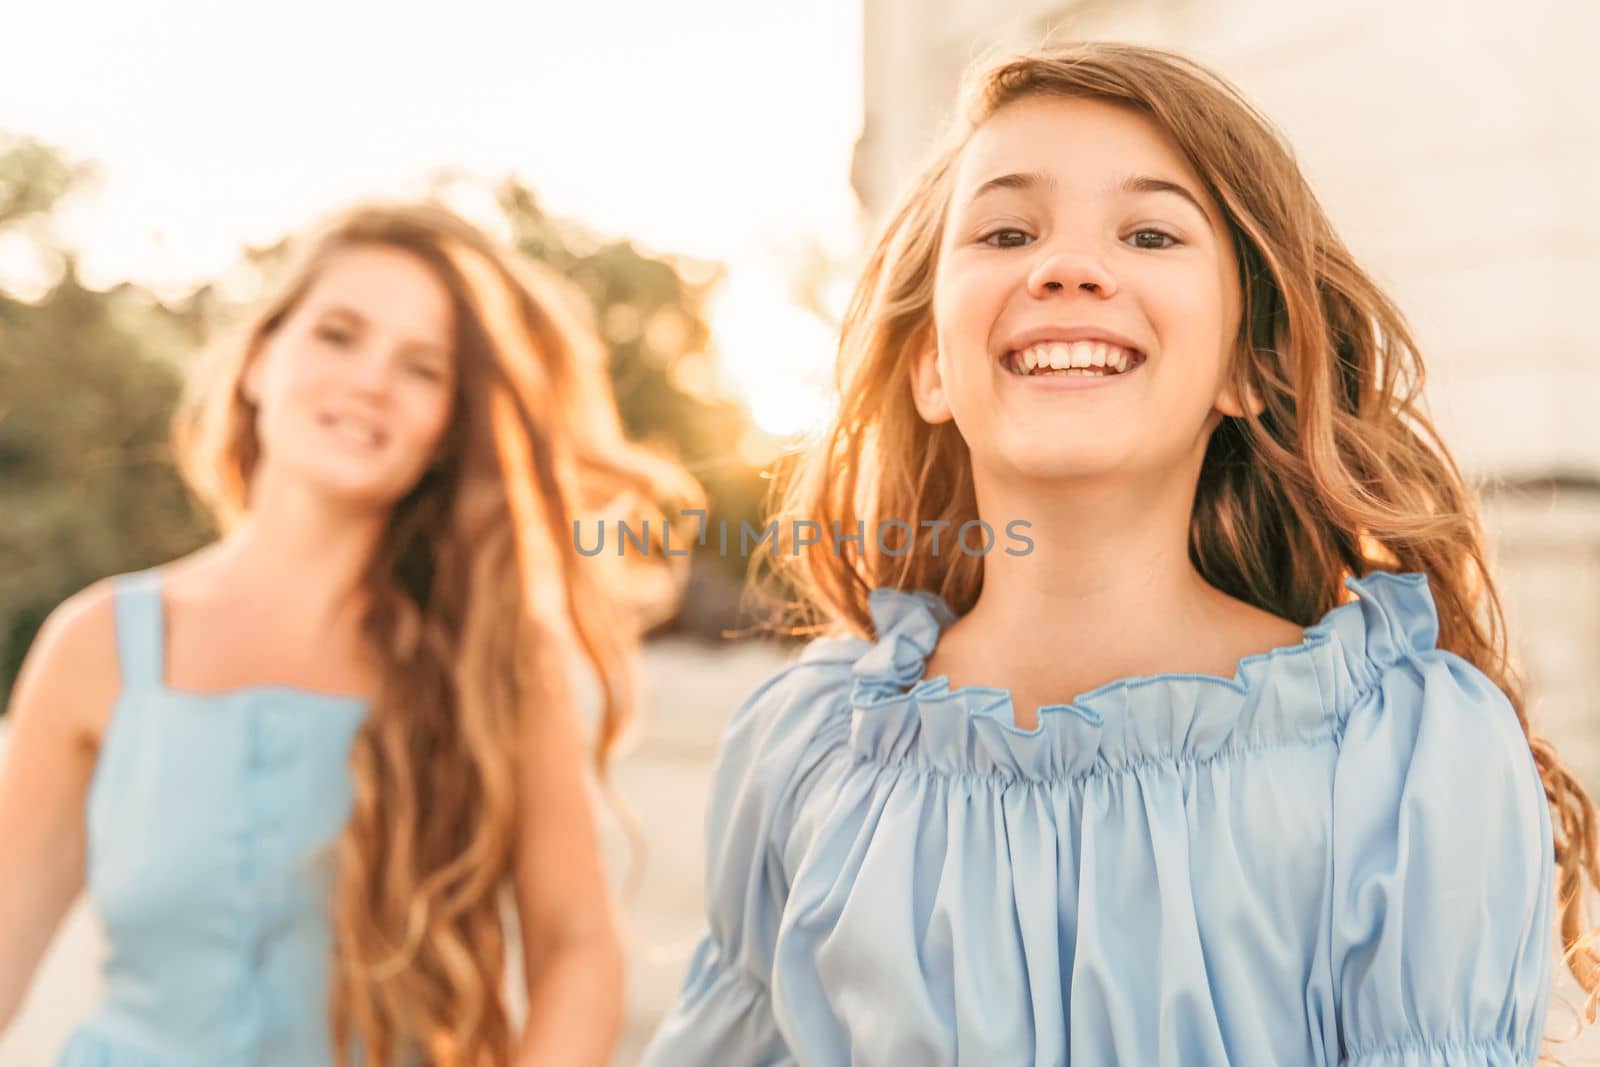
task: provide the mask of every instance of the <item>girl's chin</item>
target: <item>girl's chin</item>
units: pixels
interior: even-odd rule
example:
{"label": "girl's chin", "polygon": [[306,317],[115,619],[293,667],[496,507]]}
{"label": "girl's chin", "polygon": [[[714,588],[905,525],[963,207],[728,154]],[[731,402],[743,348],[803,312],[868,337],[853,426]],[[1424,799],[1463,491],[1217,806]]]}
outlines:
{"label": "girl's chin", "polygon": [[354,511],[380,511],[392,509],[414,486],[414,482],[398,485],[391,479],[322,470],[308,473],[305,482],[310,491],[340,509]]}
{"label": "girl's chin", "polygon": [[1116,464],[1090,464],[1079,460],[1057,463],[1044,463],[1034,460],[1017,462],[1012,468],[1013,476],[1034,484],[1067,486],[1112,479],[1126,472]]}
{"label": "girl's chin", "polygon": [[1008,469],[1013,475],[1036,481],[1070,481],[1101,478],[1127,471],[1131,457],[1124,450],[1106,448],[1103,442],[1083,442],[1075,448],[1071,442],[1055,441],[1046,449],[1011,446],[1001,449],[996,457],[1000,465]]}

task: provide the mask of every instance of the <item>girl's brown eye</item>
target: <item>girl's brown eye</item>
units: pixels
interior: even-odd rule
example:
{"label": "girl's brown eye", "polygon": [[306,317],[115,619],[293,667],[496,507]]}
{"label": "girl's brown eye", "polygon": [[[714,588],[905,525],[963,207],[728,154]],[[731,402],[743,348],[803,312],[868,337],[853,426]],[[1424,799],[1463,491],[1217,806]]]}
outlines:
{"label": "girl's brown eye", "polygon": [[1021,247],[1033,239],[1024,231],[1013,228],[1005,228],[986,234],[982,239],[982,243],[998,248],[1012,248]]}
{"label": "girl's brown eye", "polygon": [[[1177,238],[1160,230],[1148,229],[1141,229],[1132,234],[1136,246],[1140,248],[1156,250],[1175,246],[1180,243]],[[1140,238],[1155,238],[1157,242],[1168,242],[1166,243],[1147,243]]]}

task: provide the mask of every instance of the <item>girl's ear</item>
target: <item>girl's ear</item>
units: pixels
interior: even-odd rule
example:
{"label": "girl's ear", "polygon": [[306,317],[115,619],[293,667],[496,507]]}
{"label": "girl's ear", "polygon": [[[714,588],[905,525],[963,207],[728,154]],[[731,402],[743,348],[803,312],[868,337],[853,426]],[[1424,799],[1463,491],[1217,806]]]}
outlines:
{"label": "girl's ear", "polygon": [[917,345],[917,349],[911,363],[911,380],[915,405],[918,412],[927,423],[935,424],[949,421],[953,418],[944,386],[940,355],[936,336],[930,331]]}
{"label": "girl's ear", "polygon": [[1245,358],[1242,353],[1235,353],[1234,363],[1220,388],[1214,404],[1215,409],[1224,416],[1235,417],[1243,417],[1247,409],[1251,414],[1258,415],[1264,410],[1264,403],[1252,384],[1246,383],[1241,390],[1236,381],[1238,364]]}
{"label": "girl's ear", "polygon": [[237,396],[253,406],[260,407],[261,386],[266,350],[270,342],[270,337],[258,337],[245,356],[244,367],[240,375],[236,389]]}
{"label": "girl's ear", "polygon": [[1245,385],[1242,397],[1233,383],[1229,381],[1221,390],[1214,405],[1217,411],[1226,416],[1235,417],[1244,417],[1246,410],[1255,415],[1260,415],[1264,408],[1264,403],[1251,385]]}
{"label": "girl's ear", "polygon": [[240,397],[253,406],[260,406],[260,388],[259,381],[261,360],[253,354],[248,360],[243,372],[240,377],[237,391]]}

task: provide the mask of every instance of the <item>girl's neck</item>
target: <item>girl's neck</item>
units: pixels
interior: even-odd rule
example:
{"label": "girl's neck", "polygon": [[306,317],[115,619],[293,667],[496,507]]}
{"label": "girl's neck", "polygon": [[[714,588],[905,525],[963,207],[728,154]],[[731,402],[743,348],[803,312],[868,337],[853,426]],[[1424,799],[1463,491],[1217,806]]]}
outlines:
{"label": "girl's neck", "polygon": [[[1112,680],[1173,671],[1231,675],[1240,657],[1299,640],[1300,628],[1227,596],[1206,582],[1188,557],[1188,531],[1192,492],[1147,485],[1136,487],[1091,487],[1053,495],[980,486],[979,511],[997,532],[997,547],[985,557],[983,587],[973,608],[945,632],[928,664],[928,675],[947,674],[952,686],[987,685],[1012,690],[1018,725],[1031,728],[1038,705],[1065,702]],[[1003,530],[1012,519],[1027,519],[1032,525],[1022,532],[1034,543],[1026,555],[1008,555]]]}
{"label": "girl's neck", "polygon": [[340,507],[304,484],[262,476],[253,484],[250,507],[246,515],[215,548],[209,568],[213,580],[235,600],[264,606],[280,604],[284,613],[302,618],[307,626],[322,629],[359,616],[366,603],[362,582],[387,520],[387,512]]}
{"label": "girl's neck", "polygon": [[1079,647],[1084,639],[1125,645],[1153,639],[1167,625],[1187,618],[1214,593],[1197,572],[1188,556],[1188,526],[1193,494],[1148,484],[1135,486],[1086,486],[1052,494],[1000,486],[979,486],[979,509],[998,533],[1015,517],[1031,523],[1024,532],[1033,543],[1026,555],[1012,555],[998,547],[985,557],[983,588],[969,617],[984,630],[1014,630],[1017,636],[1048,629],[1057,646],[1064,635]]}

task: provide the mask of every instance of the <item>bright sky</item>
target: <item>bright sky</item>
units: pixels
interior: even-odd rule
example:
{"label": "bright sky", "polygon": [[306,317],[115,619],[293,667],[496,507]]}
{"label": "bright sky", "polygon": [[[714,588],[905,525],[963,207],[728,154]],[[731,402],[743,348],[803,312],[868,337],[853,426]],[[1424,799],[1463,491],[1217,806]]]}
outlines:
{"label": "bright sky", "polygon": [[712,314],[726,374],[764,430],[781,435],[814,425],[824,408],[833,341],[824,325],[787,301],[785,251],[811,239],[845,255],[856,243],[856,208],[847,175],[861,120],[860,0],[781,4],[767,0],[599,0],[554,4],[459,0],[449,6],[303,0],[246,5],[203,0],[154,0],[128,4],[55,0],[7,14],[8,55],[0,67],[0,129],[39,137],[101,168],[102,184],[67,213],[62,235],[81,252],[84,278],[99,286],[130,278],[172,293],[225,270],[243,243],[267,243],[354,197],[420,193],[429,172],[447,166],[492,177],[514,172],[539,193],[546,208],[653,248],[724,261],[730,274]]}

